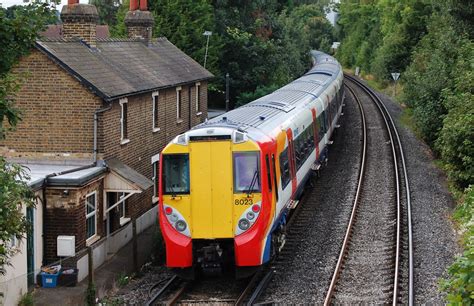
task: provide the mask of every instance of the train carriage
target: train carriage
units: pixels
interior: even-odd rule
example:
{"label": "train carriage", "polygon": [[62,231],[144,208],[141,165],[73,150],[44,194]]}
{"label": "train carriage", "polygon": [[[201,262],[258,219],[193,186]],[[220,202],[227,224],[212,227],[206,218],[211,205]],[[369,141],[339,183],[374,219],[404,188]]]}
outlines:
{"label": "train carriage", "polygon": [[312,170],[316,170],[327,161],[327,148],[341,113],[344,98],[342,69],[333,57],[313,50],[314,67],[300,78],[270,94],[206,122],[177,137],[163,149],[160,160],[160,183],[159,220],[166,247],[166,264],[185,277],[193,277],[196,268],[206,271],[219,271],[227,267],[235,268],[238,276],[245,276],[270,260],[284,246],[286,221],[291,210],[295,205]]}

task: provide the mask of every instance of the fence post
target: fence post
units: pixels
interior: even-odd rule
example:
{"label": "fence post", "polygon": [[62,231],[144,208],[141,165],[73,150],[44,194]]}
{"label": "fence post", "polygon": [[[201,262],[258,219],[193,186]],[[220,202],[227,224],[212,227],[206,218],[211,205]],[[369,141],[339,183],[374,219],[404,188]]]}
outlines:
{"label": "fence post", "polygon": [[93,249],[90,245],[88,248],[88,285],[86,297],[86,304],[89,305],[95,305],[96,295],[96,288],[94,282],[94,275],[93,254]]}
{"label": "fence post", "polygon": [[138,276],[139,272],[138,255],[137,230],[136,219],[133,219],[132,222],[132,226],[133,236],[132,240],[133,256],[134,271]]}

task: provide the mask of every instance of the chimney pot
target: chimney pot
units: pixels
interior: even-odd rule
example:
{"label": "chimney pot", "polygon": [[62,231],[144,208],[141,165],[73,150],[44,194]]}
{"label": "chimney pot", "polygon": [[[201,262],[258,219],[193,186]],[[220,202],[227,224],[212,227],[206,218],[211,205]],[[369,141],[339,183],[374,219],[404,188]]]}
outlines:
{"label": "chimney pot", "polygon": [[[147,5],[147,0],[140,0],[140,10],[142,11],[146,11],[148,10]],[[139,0],[134,0],[137,1]]]}
{"label": "chimney pot", "polygon": [[137,10],[139,6],[138,1],[139,0],[130,0],[130,4],[129,9],[131,11],[133,11]]}

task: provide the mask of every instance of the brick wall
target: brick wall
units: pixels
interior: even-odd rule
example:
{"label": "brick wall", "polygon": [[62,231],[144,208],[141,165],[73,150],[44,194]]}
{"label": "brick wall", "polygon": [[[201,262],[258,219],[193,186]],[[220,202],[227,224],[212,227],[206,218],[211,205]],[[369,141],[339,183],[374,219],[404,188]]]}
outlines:
{"label": "brick wall", "polygon": [[[97,208],[96,216],[97,230],[97,235],[102,237],[106,234],[103,219],[103,180],[99,179],[80,189],[54,188],[47,188],[46,193],[45,230],[46,243],[45,246],[45,261],[50,263],[60,259],[57,256],[57,236],[62,235],[70,235],[76,237],[76,253],[86,247],[86,209],[85,204],[86,196],[96,190]],[[63,192],[66,190],[70,191],[68,195]]]}
{"label": "brick wall", "polygon": [[15,74],[26,73],[27,77],[16,97],[15,104],[22,112],[22,120],[18,123],[16,131],[7,133],[6,140],[0,140],[0,146],[6,146],[18,152],[57,153],[81,153],[92,154],[93,146],[93,112],[102,106],[102,100],[93,94],[76,80],[46,56],[35,49],[31,54],[23,58],[14,70]]}
{"label": "brick wall", "polygon": [[[103,114],[100,123],[103,128],[101,139],[100,152],[105,158],[116,157],[151,180],[153,173],[150,157],[160,152],[175,136],[188,130],[190,126],[189,121],[189,88],[191,88],[191,126],[203,122],[207,116],[207,82],[201,82],[200,88],[201,104],[201,114],[197,116],[195,107],[196,91],[196,85],[181,86],[182,102],[182,120],[177,120],[176,87],[159,91],[158,125],[159,131],[153,133],[153,107],[152,92],[136,96],[128,97],[128,138],[130,142],[121,145],[120,138],[120,124],[121,108],[118,101],[114,101],[112,109]],[[127,201],[128,215],[137,217],[151,207],[152,188],[145,193],[133,196]]]}
{"label": "brick wall", "polygon": [[74,38],[80,38],[82,39],[91,46],[94,47],[96,46],[96,24],[88,22],[79,22],[75,23],[63,23],[63,38],[67,39]]}

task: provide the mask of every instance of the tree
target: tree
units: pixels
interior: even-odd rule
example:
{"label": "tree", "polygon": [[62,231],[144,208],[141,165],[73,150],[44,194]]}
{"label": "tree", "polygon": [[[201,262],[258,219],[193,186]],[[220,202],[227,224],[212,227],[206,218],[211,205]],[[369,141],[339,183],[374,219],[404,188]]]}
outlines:
{"label": "tree", "polygon": [[117,23],[117,13],[119,9],[120,5],[120,0],[90,0],[89,3],[97,8],[99,16],[99,24],[109,25],[109,27],[115,26]]}
{"label": "tree", "polygon": [[[18,6],[8,9],[0,8],[0,54],[3,54],[0,58],[0,140],[5,138],[8,130],[14,128],[17,123],[21,119],[19,110],[15,108],[13,97],[21,85],[21,77],[10,73],[11,68],[15,65],[20,57],[26,55],[33,47],[39,31],[47,24],[55,21],[56,17],[49,3],[35,1],[25,6]],[[24,214],[24,208],[34,206],[33,195],[26,182],[29,178],[22,166],[8,163],[2,155],[0,159],[0,273],[5,273],[5,265],[9,264],[12,253],[9,243],[12,237],[22,238],[26,232],[28,224]]]}

